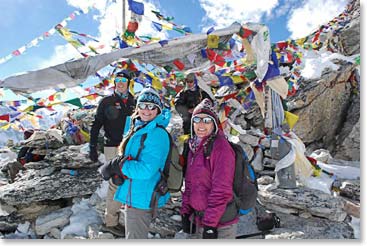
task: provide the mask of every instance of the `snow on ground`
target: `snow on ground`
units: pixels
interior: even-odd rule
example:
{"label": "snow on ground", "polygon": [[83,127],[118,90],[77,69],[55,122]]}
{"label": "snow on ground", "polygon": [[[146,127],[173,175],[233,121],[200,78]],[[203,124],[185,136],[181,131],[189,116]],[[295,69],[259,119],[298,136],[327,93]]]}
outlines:
{"label": "snow on ground", "polygon": [[306,79],[314,79],[321,78],[322,72],[325,68],[329,68],[335,71],[340,67],[337,65],[333,62],[333,59],[343,60],[354,63],[354,59],[357,55],[347,57],[338,53],[334,53],[327,51],[303,50],[304,60],[303,58],[304,65],[301,71],[302,76]]}

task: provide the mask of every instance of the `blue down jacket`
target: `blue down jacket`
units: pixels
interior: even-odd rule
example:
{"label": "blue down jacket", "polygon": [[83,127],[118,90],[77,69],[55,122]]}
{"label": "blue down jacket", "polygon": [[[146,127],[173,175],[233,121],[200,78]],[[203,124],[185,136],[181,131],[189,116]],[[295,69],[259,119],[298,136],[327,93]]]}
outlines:
{"label": "blue down jacket", "polygon": [[[147,137],[144,142],[144,147],[141,152],[138,160],[128,160],[123,163],[122,172],[127,178],[122,185],[118,187],[113,200],[116,200],[131,207],[141,209],[150,209],[150,204],[154,188],[160,179],[160,174],[159,169],[163,170],[169,150],[170,144],[169,137],[166,131],[158,126],[159,125],[165,127],[168,125],[171,115],[169,110],[165,109],[158,116],[144,127],[136,131],[132,136],[125,147],[124,156],[131,156],[134,158],[137,154],[140,144],[140,140],[143,134],[147,132]],[[169,192],[165,195],[160,197],[158,201],[158,207],[164,206],[170,197]]]}

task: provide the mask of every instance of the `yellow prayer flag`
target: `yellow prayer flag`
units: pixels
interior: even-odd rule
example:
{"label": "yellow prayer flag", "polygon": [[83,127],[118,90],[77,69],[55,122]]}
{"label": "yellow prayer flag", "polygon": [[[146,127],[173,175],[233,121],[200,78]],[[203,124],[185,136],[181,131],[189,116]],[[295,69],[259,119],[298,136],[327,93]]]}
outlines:
{"label": "yellow prayer flag", "polygon": [[250,44],[247,39],[243,39],[242,42],[244,49],[245,47],[246,54],[246,58],[245,56],[246,62],[247,62],[251,64],[252,63],[255,61],[255,56]]}
{"label": "yellow prayer flag", "polygon": [[316,177],[320,177],[322,170],[320,169],[314,169],[314,170],[312,175]]}
{"label": "yellow prayer flag", "polygon": [[152,87],[157,90],[162,90],[163,87],[161,81],[160,82],[159,78],[155,77],[153,77],[152,83]]}
{"label": "yellow prayer flag", "polygon": [[302,46],[305,42],[307,38],[308,37],[303,37],[305,38],[296,39],[295,41],[297,45]]}
{"label": "yellow prayer flag", "polygon": [[296,115],[287,111],[284,111],[285,117],[285,119],[288,124],[290,128],[291,129],[292,129],[298,120],[299,118],[300,117]]}
{"label": "yellow prayer flag", "polygon": [[9,128],[11,124],[9,123],[5,125],[0,128],[0,129],[5,130],[9,129]]}
{"label": "yellow prayer flag", "polygon": [[219,42],[219,36],[215,35],[213,35],[209,34],[207,40],[207,44],[208,48],[218,48]]}
{"label": "yellow prayer flag", "polygon": [[82,129],[80,127],[80,132],[81,134],[84,138],[86,142],[89,142],[90,140],[90,134]]}
{"label": "yellow prayer flag", "polygon": [[190,137],[190,135],[188,134],[184,135],[182,135],[178,137],[178,141],[181,143],[183,143],[187,141]]}
{"label": "yellow prayer flag", "polygon": [[235,84],[242,83],[244,81],[245,81],[243,77],[239,76],[231,76],[231,78]]}
{"label": "yellow prayer flag", "polygon": [[72,35],[67,28],[60,28],[59,30],[62,35],[67,41],[71,40],[72,36]]}
{"label": "yellow prayer flag", "polygon": [[134,79],[130,80],[129,90],[132,95],[134,96],[135,95],[134,86],[135,81],[133,80]]}
{"label": "yellow prayer flag", "polygon": [[282,54],[277,52],[276,51],[276,56],[278,60],[280,60],[282,56]]}
{"label": "yellow prayer flag", "polygon": [[171,24],[162,24],[162,29],[169,30],[173,30],[173,25]]}

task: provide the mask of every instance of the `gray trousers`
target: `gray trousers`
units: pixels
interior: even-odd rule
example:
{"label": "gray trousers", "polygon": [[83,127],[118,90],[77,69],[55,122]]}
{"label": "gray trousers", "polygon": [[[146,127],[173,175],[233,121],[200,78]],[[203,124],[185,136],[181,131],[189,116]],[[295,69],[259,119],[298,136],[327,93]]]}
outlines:
{"label": "gray trousers", "polygon": [[133,208],[125,206],[125,209],[123,210],[125,219],[125,239],[148,239],[148,237],[149,227],[152,220],[152,211],[150,210],[145,210]]}
{"label": "gray trousers", "polygon": [[[118,225],[121,203],[114,200],[114,195],[117,189],[117,186],[112,183],[112,179],[109,180],[109,185],[106,200],[105,221],[106,226],[111,227],[117,226]],[[106,158],[107,162],[108,161],[114,158],[118,153],[118,148],[116,147],[104,147],[104,154]]]}

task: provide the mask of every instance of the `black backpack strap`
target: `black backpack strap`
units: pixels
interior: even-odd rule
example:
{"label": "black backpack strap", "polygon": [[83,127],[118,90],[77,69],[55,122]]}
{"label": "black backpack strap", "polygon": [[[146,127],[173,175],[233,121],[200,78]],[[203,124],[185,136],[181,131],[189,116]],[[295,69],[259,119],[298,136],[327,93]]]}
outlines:
{"label": "black backpack strap", "polygon": [[141,152],[144,147],[144,142],[147,137],[147,133],[144,133],[141,137],[140,144],[137,154],[135,158],[137,160],[139,157]]}
{"label": "black backpack strap", "polygon": [[210,136],[210,138],[204,147],[204,157],[207,158],[210,156],[213,148],[214,143],[218,136],[219,135],[214,135],[216,136]]}
{"label": "black backpack strap", "polygon": [[169,138],[170,146],[169,150],[165,163],[164,169],[161,173],[163,176],[165,180],[167,180],[169,175],[169,163],[171,159],[172,151],[172,146],[174,143],[174,142],[171,135],[170,134],[167,130],[166,128],[161,125],[156,125],[160,128],[164,129],[166,132]]}

